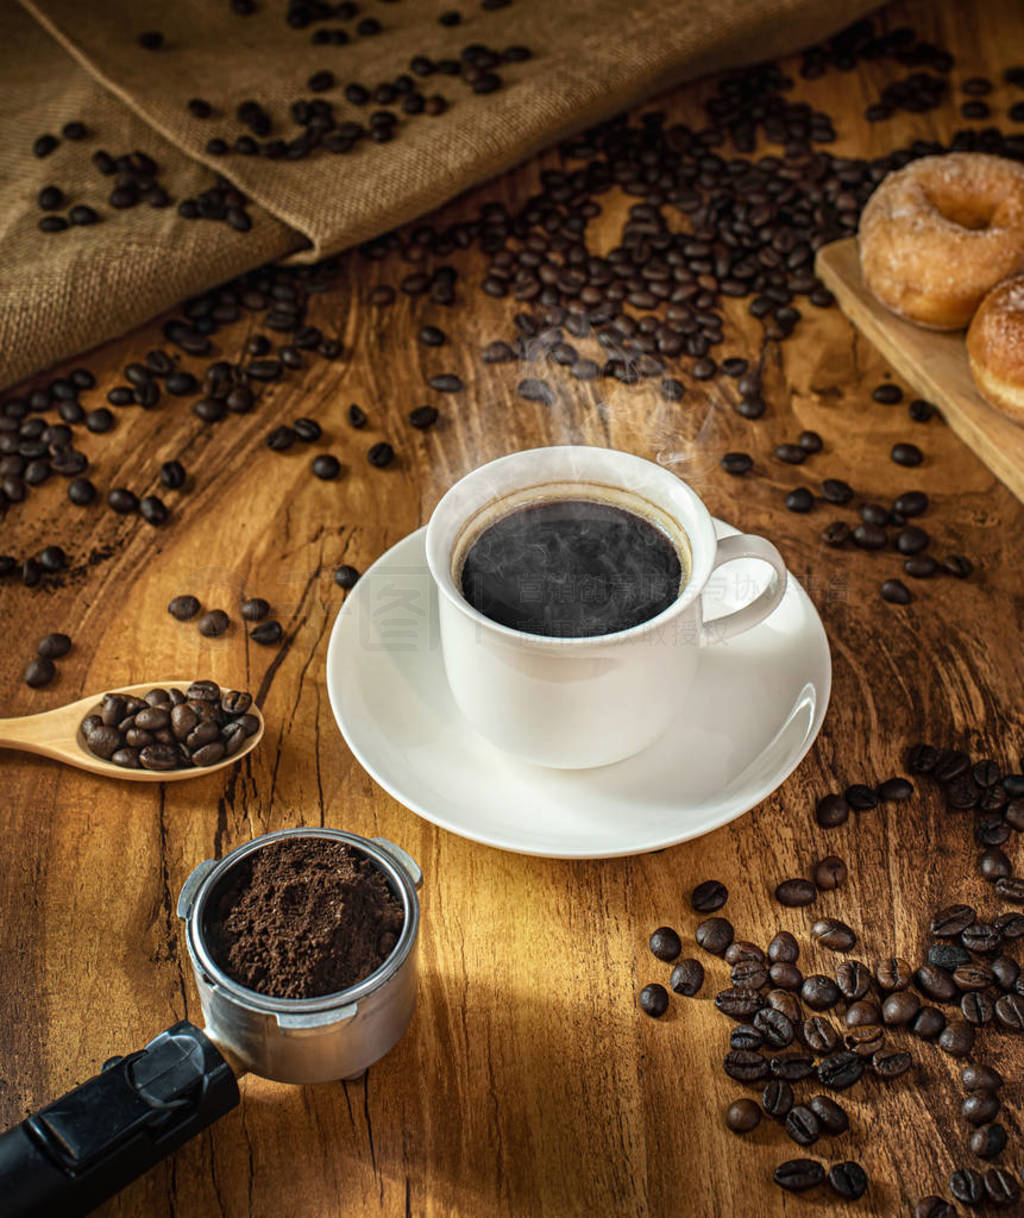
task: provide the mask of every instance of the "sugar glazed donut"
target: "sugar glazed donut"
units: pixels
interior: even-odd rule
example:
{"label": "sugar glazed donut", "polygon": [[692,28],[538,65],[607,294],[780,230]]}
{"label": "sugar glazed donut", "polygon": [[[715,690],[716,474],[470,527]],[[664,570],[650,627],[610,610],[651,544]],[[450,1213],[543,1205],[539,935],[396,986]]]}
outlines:
{"label": "sugar glazed donut", "polygon": [[1016,422],[1024,424],[1024,275],[1001,282],[986,296],[971,322],[967,336],[967,348],[971,371],[978,389],[987,400]]}
{"label": "sugar glazed donut", "polygon": [[864,283],[879,301],[894,312],[922,326],[942,330],[964,329],[988,291],[1004,278],[1024,269],[1024,167],[1007,159],[979,153],[952,153],[920,159],[884,178],[863,209],[857,236]]}

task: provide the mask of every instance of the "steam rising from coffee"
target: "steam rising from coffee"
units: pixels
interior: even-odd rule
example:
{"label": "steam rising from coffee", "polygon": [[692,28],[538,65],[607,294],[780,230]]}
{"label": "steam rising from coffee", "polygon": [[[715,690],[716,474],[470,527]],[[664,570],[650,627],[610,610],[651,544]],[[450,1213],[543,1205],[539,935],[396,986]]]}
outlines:
{"label": "steam rising from coffee", "polygon": [[474,608],[497,623],[535,635],[565,638],[604,635],[631,628],[658,615],[676,600],[688,576],[688,563],[667,535],[647,518],[612,503],[582,497],[588,488],[581,484],[581,498],[552,498],[513,509],[484,529],[468,548],[460,575],[463,595]]}

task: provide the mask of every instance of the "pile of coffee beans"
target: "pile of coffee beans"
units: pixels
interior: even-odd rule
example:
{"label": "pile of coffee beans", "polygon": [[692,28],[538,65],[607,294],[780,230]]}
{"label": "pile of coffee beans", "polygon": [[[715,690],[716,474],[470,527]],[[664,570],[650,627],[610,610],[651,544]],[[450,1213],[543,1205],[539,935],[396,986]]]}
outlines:
{"label": "pile of coffee beans", "polygon": [[210,766],[236,755],[259,729],[261,720],[251,712],[252,700],[250,693],[222,689],[213,681],[199,679],[183,690],[171,687],[151,689],[142,699],[128,693],[108,693],[82,721],[79,729],[90,753],[124,768],[163,771]]}
{"label": "pile of coffee beans", "polygon": [[67,634],[55,632],[44,636],[37,645],[36,654],[24,670],[24,682],[31,688],[40,688],[49,684],[55,676],[57,671],[54,661],[63,658],[71,650],[72,640]]}
{"label": "pile of coffee beans", "polygon": [[[801,1102],[793,1086],[805,1080],[835,1093],[856,1085],[866,1073],[885,1081],[916,1071],[916,1046],[932,1043],[950,1057],[972,1059],[961,1073],[966,1151],[984,1163],[1000,1157],[1010,1140],[1000,1119],[1002,1076],[977,1059],[979,1032],[989,1026],[1009,1035],[1024,1034],[1024,975],[1012,953],[1024,939],[1024,885],[1003,848],[1013,833],[1024,831],[1024,772],[1008,772],[992,758],[973,759],[964,751],[919,744],[908,750],[907,769],[917,777],[934,780],[951,815],[973,812],[979,874],[990,883],[994,906],[985,916],[966,902],[933,910],[920,959],[888,957],[869,965],[851,956],[859,935],[839,917],[819,917],[808,926],[811,943],[845,956],[832,973],[804,973],[799,966],[800,946],[794,934],[781,930],[765,948],[736,938],[732,923],[718,912],[728,903],[728,888],[718,880],[704,880],[691,892],[691,908],[706,917],[694,928],[697,947],[730,965],[729,986],[715,994],[715,1007],[734,1022],[722,1068],[733,1081],[763,1088],[760,1105],[745,1097],[728,1105],[726,1127],[739,1134],[751,1131],[765,1114],[775,1119],[789,1138],[804,1148],[847,1131],[849,1118],[837,1100],[821,1094]],[[639,1009],[657,1019],[669,1009],[669,991],[692,998],[705,984],[705,968],[697,958],[683,958],[684,942],[674,927],[661,926],[650,936],[649,947],[654,958],[673,965],[668,986],[650,983],[639,992]],[[908,798],[916,793],[909,778],[895,776],[873,784],[854,783],[817,801],[816,820],[825,829]],[[816,1160],[796,1159],[779,1164],[774,1182],[792,1192],[828,1184],[837,1195],[853,1201],[867,1190],[867,1178],[857,1163],[843,1162],[829,1169]],[[1021,1194],[1012,1170],[996,1167],[983,1171],[967,1166],[956,1169],[948,1185],[954,1199],[966,1204],[1016,1204]],[[841,858],[830,854],[811,867],[811,878],[793,876],[778,883],[774,898],[785,907],[805,907],[846,884],[847,866]],[[935,1196],[922,1199],[914,1213],[929,1217],[956,1212]]]}

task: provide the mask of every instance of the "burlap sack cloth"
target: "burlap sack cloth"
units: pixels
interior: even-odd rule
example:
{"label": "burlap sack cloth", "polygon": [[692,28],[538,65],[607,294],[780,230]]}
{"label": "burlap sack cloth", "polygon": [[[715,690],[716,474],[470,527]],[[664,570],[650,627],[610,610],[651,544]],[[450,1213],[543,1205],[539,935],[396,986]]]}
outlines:
{"label": "burlap sack cloth", "polygon": [[[363,0],[363,13],[380,19],[384,32],[340,47],[311,45],[310,32],[286,25],[284,0],[261,0],[257,14],[239,18],[224,0],[0,0],[0,385],[5,385],[119,334],[190,295],[267,260],[289,256],[314,261],[408,221],[561,137],[682,80],[782,54],[825,37],[875,6],[873,0],[519,0],[502,9],[485,12],[477,0]],[[503,89],[478,97],[458,79],[439,75],[420,82],[424,92],[441,92],[454,103],[444,116],[409,118],[390,145],[364,144],[341,157],[321,151],[296,162],[204,152],[213,135],[231,142],[246,130],[234,119],[237,104],[248,97],[260,101],[275,119],[275,134],[296,135],[287,111],[315,70],[331,69],[339,84],[327,94],[340,121],[367,117],[344,100],[341,87],[354,80],[371,87],[407,70],[412,56],[451,57],[474,41],[499,50],[518,42],[533,50],[530,61],[502,67]],[[173,207],[114,210],[107,203],[112,183],[93,167],[90,156],[101,147],[115,156],[139,148],[157,160],[165,186],[177,202],[212,184],[214,173],[224,174],[252,198],[253,231],[241,235],[222,222],[182,220]],[[101,224],[51,235],[38,232],[37,192],[48,183],[62,187],[69,205],[88,202],[104,215]],[[87,124],[91,135],[38,160],[31,151],[35,137],[77,119]],[[189,116],[185,102],[194,96],[211,101],[218,116],[202,122]],[[161,30],[166,44],[158,52],[141,49],[137,36],[144,30]],[[464,16],[457,28],[440,26],[437,16],[456,6]]]}

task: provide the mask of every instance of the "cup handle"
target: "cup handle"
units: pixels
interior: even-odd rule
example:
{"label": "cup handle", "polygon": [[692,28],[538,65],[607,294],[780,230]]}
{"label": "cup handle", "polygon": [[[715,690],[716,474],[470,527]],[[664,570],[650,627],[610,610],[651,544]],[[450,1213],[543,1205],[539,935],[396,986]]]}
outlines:
{"label": "cup handle", "polygon": [[755,535],[738,534],[719,538],[712,573],[727,562],[742,558],[754,558],[767,562],[775,574],[768,586],[750,603],[726,615],[702,624],[702,642],[706,644],[722,642],[745,632],[765,619],[779,604],[786,590],[788,575],[783,558],[774,545],[765,539]]}

